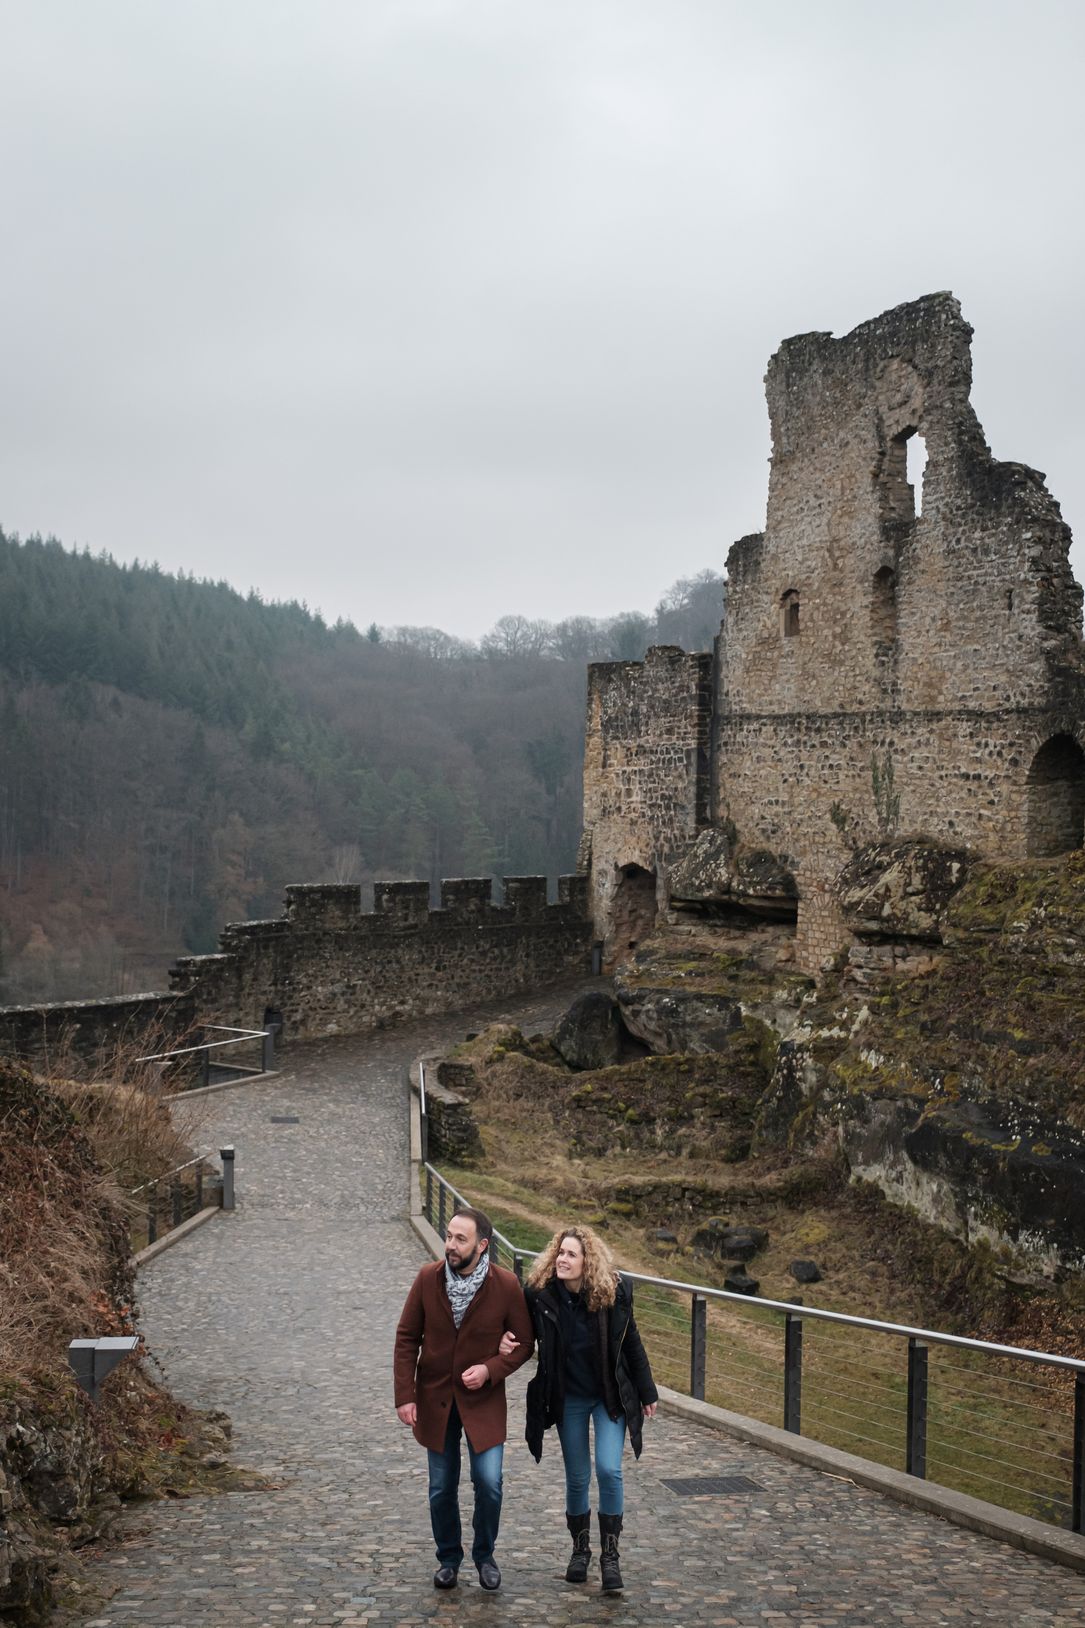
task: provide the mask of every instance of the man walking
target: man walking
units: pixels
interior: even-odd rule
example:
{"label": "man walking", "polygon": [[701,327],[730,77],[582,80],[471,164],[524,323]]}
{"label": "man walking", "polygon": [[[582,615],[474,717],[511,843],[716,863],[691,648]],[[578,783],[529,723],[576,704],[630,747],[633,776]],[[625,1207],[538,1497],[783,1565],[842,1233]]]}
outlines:
{"label": "man walking", "polygon": [[[428,1451],[430,1513],[438,1563],[433,1580],[438,1589],[454,1588],[463,1558],[458,1492],[461,1460],[461,1432],[467,1436],[474,1504],[472,1557],[483,1589],[498,1590],[502,1578],[494,1557],[502,1500],[502,1465],[506,1426],[505,1379],[532,1355],[533,1327],[516,1275],[489,1260],[493,1226],[480,1210],[465,1207],[452,1215],[446,1233],[444,1261],[422,1267],[410,1289],[396,1332],[394,1366],[396,1414]],[[498,1344],[506,1330],[521,1342],[509,1356],[499,1355]]]}

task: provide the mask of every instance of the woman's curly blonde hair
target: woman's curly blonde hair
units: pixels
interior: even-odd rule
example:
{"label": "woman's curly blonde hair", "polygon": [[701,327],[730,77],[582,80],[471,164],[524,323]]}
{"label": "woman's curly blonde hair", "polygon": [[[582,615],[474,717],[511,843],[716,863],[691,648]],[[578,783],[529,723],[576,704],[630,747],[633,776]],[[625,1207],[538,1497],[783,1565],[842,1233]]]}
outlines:
{"label": "woman's curly blonde hair", "polygon": [[559,1229],[538,1256],[526,1280],[528,1287],[542,1288],[556,1276],[556,1259],[562,1243],[567,1237],[575,1238],[581,1245],[585,1257],[581,1291],[587,1310],[594,1311],[614,1305],[617,1280],[608,1248],[591,1228],[576,1223]]}

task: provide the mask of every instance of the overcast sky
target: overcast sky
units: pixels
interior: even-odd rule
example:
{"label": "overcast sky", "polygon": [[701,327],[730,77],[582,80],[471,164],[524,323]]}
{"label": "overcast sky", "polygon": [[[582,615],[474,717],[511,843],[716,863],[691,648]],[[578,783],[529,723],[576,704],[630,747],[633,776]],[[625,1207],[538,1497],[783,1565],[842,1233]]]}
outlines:
{"label": "overcast sky", "polygon": [[892,8],[865,0],[34,0],[0,0],[0,526],[226,580],[368,624],[426,623],[475,638],[506,611],[548,617],[650,608],[675,577],[722,566],[731,540],[763,525],[769,445],[762,382],[766,360],[784,337],[816,328],[841,333],[898,302],[951,287],[976,330],[974,402],[995,454],[1039,466],[1085,548],[1085,288],[1083,207],[1085,9],[1075,0],[920,0]]}

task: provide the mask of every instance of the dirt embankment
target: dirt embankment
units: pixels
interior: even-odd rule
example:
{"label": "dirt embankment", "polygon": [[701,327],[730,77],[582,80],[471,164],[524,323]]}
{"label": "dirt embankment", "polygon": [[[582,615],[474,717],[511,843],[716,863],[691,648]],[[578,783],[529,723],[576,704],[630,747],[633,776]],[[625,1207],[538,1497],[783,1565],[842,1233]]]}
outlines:
{"label": "dirt embankment", "polygon": [[96,1405],[77,1386],[66,1360],[71,1339],[137,1333],[129,1211],[125,1189],[184,1160],[187,1150],[164,1104],[138,1087],[45,1082],[0,1059],[0,1620],[18,1625],[44,1623],[57,1602],[78,1599],[83,1589],[77,1550],[106,1534],[124,1499],[186,1494],[197,1487],[246,1484],[227,1464],[229,1422],[223,1415],[196,1415],[173,1399],[143,1358],[126,1359],[106,1382]]}

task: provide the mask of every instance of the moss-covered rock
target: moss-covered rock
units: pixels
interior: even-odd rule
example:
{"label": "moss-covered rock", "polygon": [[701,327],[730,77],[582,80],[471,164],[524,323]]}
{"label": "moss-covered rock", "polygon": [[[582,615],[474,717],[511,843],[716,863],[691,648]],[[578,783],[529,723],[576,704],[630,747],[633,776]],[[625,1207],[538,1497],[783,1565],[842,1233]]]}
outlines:
{"label": "moss-covered rock", "polygon": [[971,856],[964,850],[924,840],[869,845],[859,850],[841,873],[836,887],[847,924],[859,935],[941,942],[942,926],[949,904],[966,880]]}

